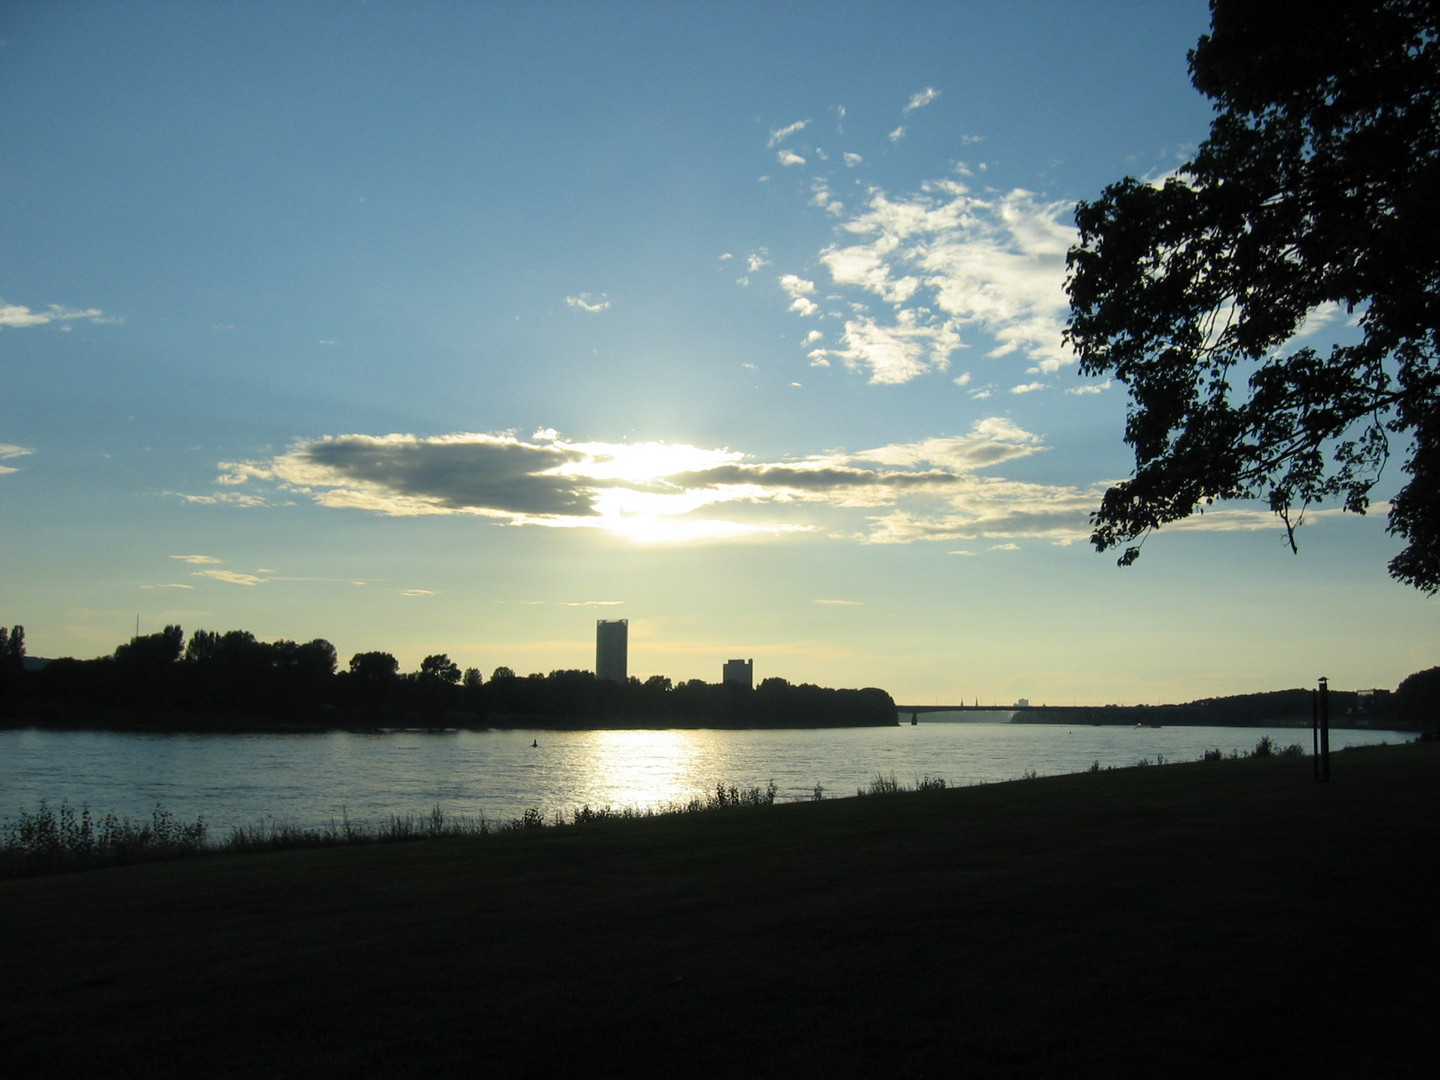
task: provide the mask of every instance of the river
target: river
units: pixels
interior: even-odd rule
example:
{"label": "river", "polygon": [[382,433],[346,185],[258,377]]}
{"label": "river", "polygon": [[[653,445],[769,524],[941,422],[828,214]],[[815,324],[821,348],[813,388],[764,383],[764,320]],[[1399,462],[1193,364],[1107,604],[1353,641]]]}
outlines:
{"label": "river", "polygon": [[[186,822],[203,817],[213,837],[224,838],[232,827],[272,823],[313,828],[342,820],[381,825],[393,815],[426,815],[437,805],[451,818],[507,822],[536,807],[548,820],[579,808],[656,809],[703,796],[718,784],[746,788],[776,782],[778,800],[849,796],[881,774],[910,787],[926,776],[957,786],[1084,771],[1098,761],[1102,767],[1198,760],[1208,749],[1248,752],[1265,733],[1280,746],[1311,743],[1309,729],[1189,727],[1141,728],[954,722],[938,716],[913,726],[806,730],[404,731],[295,734],[164,734],[26,729],[0,731],[0,825],[46,802],[147,821],[157,804]],[[1409,733],[1343,729],[1331,732],[1331,748],[1409,740]]]}

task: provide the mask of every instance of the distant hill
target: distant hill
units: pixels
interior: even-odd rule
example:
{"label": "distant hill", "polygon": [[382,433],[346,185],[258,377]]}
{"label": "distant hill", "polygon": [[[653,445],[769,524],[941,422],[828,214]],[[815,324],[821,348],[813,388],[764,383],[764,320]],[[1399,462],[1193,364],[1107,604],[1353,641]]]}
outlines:
{"label": "distant hill", "polygon": [[[1034,707],[1015,711],[1012,722],[1165,726],[1213,726],[1242,727],[1285,726],[1308,727],[1313,720],[1314,690],[1302,688],[1202,699],[1182,704],[1147,706]],[[1355,691],[1330,690],[1329,697],[1330,724],[1337,727],[1418,728],[1420,724],[1408,722],[1397,707],[1394,694],[1387,690]]]}

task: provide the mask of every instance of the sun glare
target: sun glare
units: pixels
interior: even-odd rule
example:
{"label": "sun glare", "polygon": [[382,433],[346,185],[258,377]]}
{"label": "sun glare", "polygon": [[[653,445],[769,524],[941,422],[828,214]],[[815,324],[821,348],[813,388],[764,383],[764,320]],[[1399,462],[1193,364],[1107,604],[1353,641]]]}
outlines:
{"label": "sun glare", "polygon": [[678,474],[702,471],[737,462],[744,456],[740,452],[720,449],[704,449],[685,444],[647,442],[634,444],[587,443],[566,444],[567,448],[587,455],[585,460],[564,465],[553,471],[558,475],[581,476],[597,480],[642,484],[650,484]]}

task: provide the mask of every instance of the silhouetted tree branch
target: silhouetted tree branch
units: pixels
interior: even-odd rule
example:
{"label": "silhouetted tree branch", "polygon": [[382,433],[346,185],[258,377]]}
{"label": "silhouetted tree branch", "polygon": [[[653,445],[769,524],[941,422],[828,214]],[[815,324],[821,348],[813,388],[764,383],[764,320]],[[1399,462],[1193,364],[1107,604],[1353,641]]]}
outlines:
{"label": "silhouetted tree branch", "polygon": [[[1113,376],[1128,386],[1132,401],[1124,437],[1135,453],[1136,473],[1108,490],[1092,520],[1098,550],[1129,544],[1218,500],[1263,497],[1285,524],[1290,543],[1307,507],[1337,498],[1346,510],[1363,514],[1397,436],[1409,450],[1404,467],[1410,478],[1390,505],[1388,528],[1407,542],[1388,568],[1393,576],[1429,593],[1440,587],[1440,320],[1440,212],[1440,6],[1430,0],[1294,3],[1271,0],[1212,0],[1212,29],[1189,55],[1192,82],[1217,108],[1209,137],[1192,160],[1160,184],[1125,178],[1076,210],[1081,239],[1069,254],[1070,340],[1086,375]],[[1308,321],[1332,311],[1354,318],[1359,341],[1321,349],[1295,346]],[[1126,565],[1139,555],[1134,543],[1120,557]]]}

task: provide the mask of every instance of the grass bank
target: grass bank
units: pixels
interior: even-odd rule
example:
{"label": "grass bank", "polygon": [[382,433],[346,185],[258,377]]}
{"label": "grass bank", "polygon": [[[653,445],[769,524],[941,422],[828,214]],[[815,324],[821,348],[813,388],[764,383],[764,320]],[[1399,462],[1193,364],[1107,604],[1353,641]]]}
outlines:
{"label": "grass bank", "polygon": [[1331,784],[1314,784],[1308,759],[1256,758],[1035,779],[1000,785],[615,821],[419,843],[215,857],[0,883],[0,921],[8,999],[0,1014],[0,1052],[12,1076],[634,1076],[1213,1076],[1217,1070],[1387,1077],[1431,1075],[1437,944],[1434,891],[1425,879],[1440,832],[1440,743],[1337,753]]}

